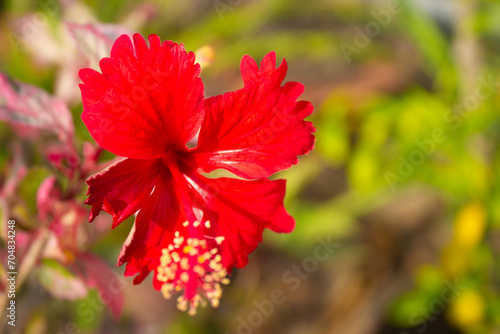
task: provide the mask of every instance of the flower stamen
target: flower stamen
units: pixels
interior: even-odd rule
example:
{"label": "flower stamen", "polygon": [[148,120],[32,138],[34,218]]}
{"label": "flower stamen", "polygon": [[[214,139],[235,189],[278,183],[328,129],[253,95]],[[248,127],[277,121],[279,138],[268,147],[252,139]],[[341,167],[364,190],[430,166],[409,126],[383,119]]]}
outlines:
{"label": "flower stamen", "polygon": [[205,307],[208,301],[214,307],[218,307],[222,293],[221,284],[225,285],[230,284],[226,269],[222,265],[222,258],[217,247],[209,248],[207,238],[215,240],[216,245],[220,245],[224,240],[223,236],[214,237],[204,236],[202,229],[211,227],[209,220],[203,224],[198,221],[191,223],[187,222],[183,223],[183,227],[188,227],[192,236],[194,230],[195,237],[183,237],[179,231],[175,231],[172,244],[162,250],[162,254],[157,271],[157,279],[163,283],[161,290],[164,297],[168,299],[182,290],[182,295],[177,298],[177,307],[182,311],[187,311],[189,315],[195,315],[199,306]]}

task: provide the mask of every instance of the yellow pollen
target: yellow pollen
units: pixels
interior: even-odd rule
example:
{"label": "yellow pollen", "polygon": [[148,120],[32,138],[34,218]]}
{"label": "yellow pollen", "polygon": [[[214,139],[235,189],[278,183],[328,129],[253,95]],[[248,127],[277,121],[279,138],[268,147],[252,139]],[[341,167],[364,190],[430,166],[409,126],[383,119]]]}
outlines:
{"label": "yellow pollen", "polygon": [[193,269],[194,272],[201,276],[205,273],[202,266],[198,265],[195,265],[195,267]]}
{"label": "yellow pollen", "polygon": [[165,298],[169,298],[171,297],[172,285],[168,283],[164,283],[166,284],[163,284],[161,290]]}
{"label": "yellow pollen", "polygon": [[188,270],[190,267],[188,258],[184,257],[184,259],[183,257],[180,264],[182,269],[184,270]]}
{"label": "yellow pollen", "polygon": [[[187,222],[182,223],[183,227],[188,227],[187,232],[183,232],[184,237],[179,230],[174,232],[174,237],[171,244],[161,251],[160,264],[157,270],[157,280],[163,283],[161,289],[163,296],[168,299],[179,292],[184,291],[177,299],[177,306],[180,310],[185,311],[190,315],[196,315],[198,306],[205,307],[209,302],[214,308],[218,306],[222,293],[221,284],[226,285],[230,283],[226,270],[222,264],[222,258],[214,244],[220,245],[224,240],[224,236],[204,236],[203,228],[211,228],[210,220],[203,223],[196,221],[191,224]],[[189,232],[189,237],[184,236]],[[190,296],[188,300],[186,296]]]}
{"label": "yellow pollen", "polygon": [[165,266],[171,263],[172,261],[172,260],[169,254],[167,253],[163,255],[162,255],[161,259],[161,263],[164,267]]}
{"label": "yellow pollen", "polygon": [[176,252],[172,252],[172,258],[174,262],[178,262],[180,261],[180,257],[178,253]]}

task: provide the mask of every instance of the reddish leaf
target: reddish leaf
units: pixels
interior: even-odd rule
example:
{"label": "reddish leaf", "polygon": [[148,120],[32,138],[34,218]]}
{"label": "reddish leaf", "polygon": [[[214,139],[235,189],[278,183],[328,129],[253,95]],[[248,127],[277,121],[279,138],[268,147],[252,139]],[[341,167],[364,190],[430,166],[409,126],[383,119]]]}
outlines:
{"label": "reddish leaf", "polygon": [[64,174],[69,178],[73,178],[74,174],[81,166],[82,162],[73,147],[66,144],[54,143],[54,144],[45,146],[45,155],[49,163],[59,171]]}
{"label": "reddish leaf", "polygon": [[55,200],[59,198],[59,193],[58,189],[54,187],[56,180],[56,176],[49,176],[41,183],[38,189],[36,199],[37,207],[39,216],[42,221],[46,219],[48,214],[52,209]]}
{"label": "reddish leaf", "polygon": [[64,143],[70,144],[72,140],[74,132],[72,117],[70,112],[64,102],[52,96],[42,89],[35,86],[19,82],[11,78],[4,74],[0,74],[0,119],[13,124],[34,129],[46,130],[54,132]]}
{"label": "reddish leaf", "polygon": [[97,69],[101,58],[109,56],[113,43],[120,35],[125,34],[132,36],[132,32],[123,26],[111,24],[98,24],[94,23],[80,24],[67,22],[67,26],[81,54],[88,59],[90,67]]}
{"label": "reddish leaf", "polygon": [[99,258],[89,253],[81,253],[78,257],[85,270],[85,276],[81,278],[84,280],[88,287],[95,288],[97,289],[102,299],[111,311],[117,320],[120,316],[124,303],[123,290],[118,279],[110,268],[108,264]]}
{"label": "reddish leaf", "polygon": [[24,178],[28,172],[27,167],[23,164],[22,157],[22,153],[21,146],[16,143],[13,147],[13,158],[10,164],[9,170],[7,176],[5,180],[0,181],[0,200],[3,200],[8,197],[13,195],[16,189],[19,184]]}

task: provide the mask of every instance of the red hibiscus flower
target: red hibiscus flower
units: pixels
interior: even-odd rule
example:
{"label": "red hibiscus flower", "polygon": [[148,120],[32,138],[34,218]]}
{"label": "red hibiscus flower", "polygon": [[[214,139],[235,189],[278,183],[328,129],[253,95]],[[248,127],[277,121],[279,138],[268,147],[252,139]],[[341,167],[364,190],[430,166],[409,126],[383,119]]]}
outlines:
{"label": "red hibiscus flower", "polygon": [[[178,307],[193,315],[198,305],[205,305],[207,299],[215,308],[221,295],[220,284],[228,284],[227,274],[235,266],[241,268],[247,264],[249,255],[262,239],[263,229],[268,228],[276,232],[292,232],[295,222],[284,208],[285,180],[267,180],[271,174],[297,164],[297,156],[310,152],[314,143],[312,124],[303,120],[314,110],[309,101],[295,101],[303,91],[303,84],[290,81],[282,85],[287,69],[285,60],[277,69],[275,52],[269,53],[262,61],[260,68],[251,57],[245,56],[240,63],[244,88],[204,100],[204,88],[194,53],[185,51],[183,45],[167,41],[162,43],[157,35],[149,35],[149,48],[141,35],[135,34],[132,41],[125,34],[115,41],[109,58],[103,58],[100,63],[101,73],[88,68],[80,71],[83,108],[82,118],[93,138],[104,148],[126,158],[88,179],[88,198],[85,203],[91,205],[90,222],[103,210],[113,216],[113,228],[138,211],[132,230],[123,247],[117,265],[126,264],[125,276],[135,275],[134,283],[139,283],[154,270],[153,285],[168,298],[177,292],[184,291],[178,299]],[[201,175],[222,168],[242,178],[211,178]],[[198,134],[197,147],[191,148],[186,144]]]}

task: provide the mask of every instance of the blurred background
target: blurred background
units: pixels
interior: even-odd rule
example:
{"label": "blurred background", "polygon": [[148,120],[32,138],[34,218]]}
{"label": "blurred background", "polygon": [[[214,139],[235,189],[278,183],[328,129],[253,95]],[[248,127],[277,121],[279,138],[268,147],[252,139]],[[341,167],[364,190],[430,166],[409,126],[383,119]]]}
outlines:
{"label": "blurred background", "polygon": [[[500,145],[500,4],[493,0],[378,0],[326,0],[302,1],[272,0],[136,1],[12,0],[0,2],[0,71],[11,78],[3,81],[0,97],[0,173],[2,222],[2,248],[7,250],[7,219],[16,220],[19,267],[25,257],[34,261],[16,294],[17,312],[16,327],[3,327],[13,333],[288,333],[397,334],[420,333],[500,333],[500,204],[499,153]],[[86,224],[88,208],[83,206],[86,177],[114,158],[109,152],[100,152],[81,121],[77,69],[96,65],[118,34],[137,31],[182,43],[203,61],[202,77],[208,97],[242,87],[238,63],[246,53],[258,60],[274,49],[279,60],[286,58],[289,68],[287,81],[300,81],[306,86],[302,99],[311,101],[316,109],[310,119],[317,129],[315,150],[294,167],[273,177],[287,179],[286,207],[298,222],[295,231],[287,236],[265,232],[264,242],[251,256],[248,266],[234,272],[218,309],[206,308],[193,318],[175,308],[175,300],[166,300],[150,285],[151,277],[137,287],[123,277],[123,267],[113,267],[133,222],[131,218],[112,231],[108,214],[92,224]],[[44,121],[32,115],[6,116],[9,105],[5,85],[10,83],[11,92],[26,92],[26,100],[38,94],[12,82],[20,82],[39,87],[70,110],[73,120],[62,133],[50,127],[61,120]],[[71,235],[78,245],[54,246],[52,233],[60,237],[56,224],[76,226]],[[117,278],[119,291],[103,303],[102,279]],[[123,315],[116,321],[106,304],[116,311],[123,295]],[[6,260],[2,262],[2,290],[6,288]],[[30,106],[48,111],[40,100]],[[65,140],[71,141],[75,149],[62,148]]]}

